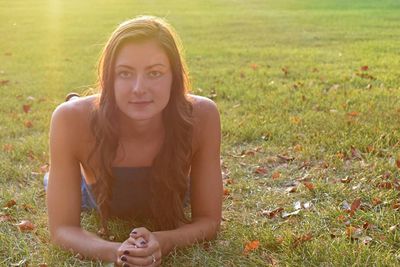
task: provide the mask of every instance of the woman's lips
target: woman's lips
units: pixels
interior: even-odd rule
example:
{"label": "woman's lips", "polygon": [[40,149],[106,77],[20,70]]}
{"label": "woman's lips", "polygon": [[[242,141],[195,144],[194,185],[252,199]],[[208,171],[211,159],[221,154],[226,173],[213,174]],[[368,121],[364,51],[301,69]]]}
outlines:
{"label": "woman's lips", "polygon": [[127,103],[132,104],[136,106],[145,106],[153,102],[154,101],[130,101]]}

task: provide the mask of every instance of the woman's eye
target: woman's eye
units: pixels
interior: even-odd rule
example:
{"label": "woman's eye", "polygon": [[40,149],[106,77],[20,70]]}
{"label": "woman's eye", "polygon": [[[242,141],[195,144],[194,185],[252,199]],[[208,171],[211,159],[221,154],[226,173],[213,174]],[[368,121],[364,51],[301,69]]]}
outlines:
{"label": "woman's eye", "polygon": [[118,73],[119,77],[120,77],[124,79],[129,78],[132,76],[132,73],[127,71],[121,71]]}
{"label": "woman's eye", "polygon": [[150,79],[151,78],[156,78],[160,76],[161,76],[162,73],[158,71],[153,71],[149,72]]}

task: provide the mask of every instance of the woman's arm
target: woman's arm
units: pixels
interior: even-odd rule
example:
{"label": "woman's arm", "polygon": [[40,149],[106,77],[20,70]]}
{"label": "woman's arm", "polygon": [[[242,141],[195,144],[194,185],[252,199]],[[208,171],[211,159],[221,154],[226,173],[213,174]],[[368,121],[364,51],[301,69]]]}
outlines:
{"label": "woman's arm", "polygon": [[51,163],[47,193],[47,201],[49,228],[52,242],[64,248],[80,254],[85,257],[115,262],[117,255],[116,253],[120,243],[106,241],[85,230],[80,227],[81,199],[81,177],[80,164],[76,156],[78,148],[80,144],[82,135],[82,129],[79,124],[82,114],[79,114],[79,109],[77,103],[69,102],[61,105],[56,109],[52,116],[50,132],[50,149]]}
{"label": "woman's arm", "polygon": [[170,231],[153,232],[160,242],[161,249],[164,256],[176,247],[181,247],[215,238],[220,226],[221,220],[223,191],[220,162],[220,150],[221,136],[220,117],[215,103],[208,99],[196,97],[196,101],[194,109],[198,132],[198,148],[194,155],[191,167],[191,198],[192,222]]}

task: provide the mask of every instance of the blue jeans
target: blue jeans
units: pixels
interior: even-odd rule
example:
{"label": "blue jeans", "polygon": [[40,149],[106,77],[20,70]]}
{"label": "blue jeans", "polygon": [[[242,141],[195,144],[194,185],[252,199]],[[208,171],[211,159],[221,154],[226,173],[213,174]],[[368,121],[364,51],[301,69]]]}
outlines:
{"label": "blue jeans", "polygon": [[[82,175],[81,184],[81,194],[82,198],[81,205],[81,210],[89,210],[96,209],[98,208],[96,203],[95,198],[89,187],[86,182],[83,176]],[[47,187],[48,183],[49,173],[46,173],[44,176],[44,187],[47,192]]]}

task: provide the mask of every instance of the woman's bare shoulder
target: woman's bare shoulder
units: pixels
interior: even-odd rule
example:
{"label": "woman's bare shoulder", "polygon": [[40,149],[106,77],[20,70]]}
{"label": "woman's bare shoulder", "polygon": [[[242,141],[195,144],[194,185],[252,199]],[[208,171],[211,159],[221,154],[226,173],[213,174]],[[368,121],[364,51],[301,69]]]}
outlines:
{"label": "woman's bare shoulder", "polygon": [[210,99],[206,97],[195,95],[189,95],[190,100],[191,98],[193,109],[193,115],[195,119],[201,121],[210,117],[217,116],[219,114],[216,103]]}
{"label": "woman's bare shoulder", "polygon": [[216,103],[210,99],[205,97],[194,95],[189,95],[192,103],[193,109],[193,151],[196,152],[203,144],[208,135],[215,133],[216,136],[220,135],[220,118],[218,109]]}
{"label": "woman's bare shoulder", "polygon": [[52,125],[55,124],[55,126],[59,125],[68,126],[62,129],[69,129],[67,134],[72,134],[75,136],[85,136],[89,133],[89,129],[90,119],[92,112],[97,100],[97,95],[90,95],[92,96],[81,97],[75,100],[65,102],[59,105],[54,111],[52,117]]}

